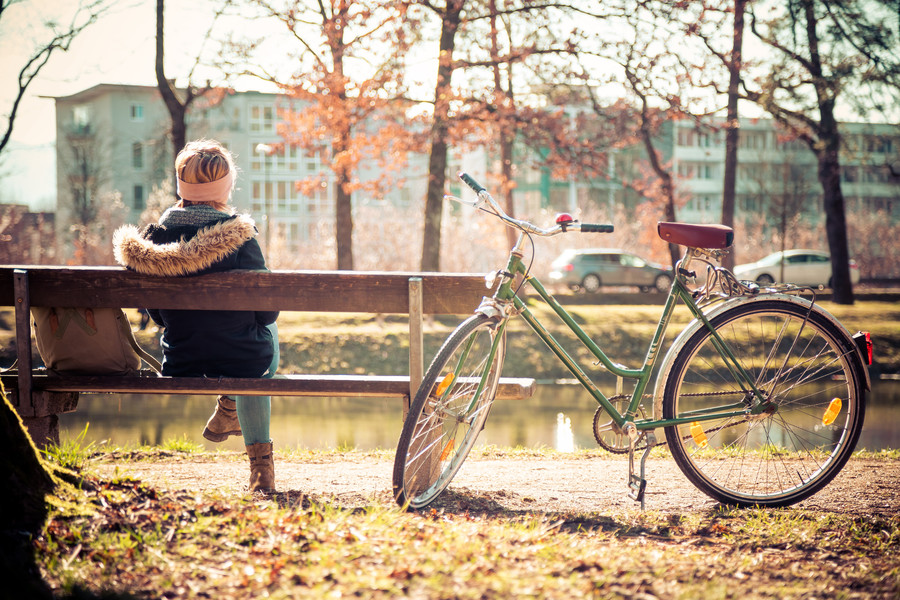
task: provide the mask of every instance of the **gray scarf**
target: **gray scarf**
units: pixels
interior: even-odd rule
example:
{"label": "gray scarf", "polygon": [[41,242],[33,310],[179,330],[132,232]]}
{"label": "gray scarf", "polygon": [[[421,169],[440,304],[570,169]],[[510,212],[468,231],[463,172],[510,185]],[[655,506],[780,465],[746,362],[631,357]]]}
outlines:
{"label": "gray scarf", "polygon": [[210,224],[213,224],[231,216],[231,213],[219,211],[207,205],[195,205],[184,208],[173,206],[166,210],[160,218],[159,224],[165,227],[173,227],[186,226],[203,227]]}

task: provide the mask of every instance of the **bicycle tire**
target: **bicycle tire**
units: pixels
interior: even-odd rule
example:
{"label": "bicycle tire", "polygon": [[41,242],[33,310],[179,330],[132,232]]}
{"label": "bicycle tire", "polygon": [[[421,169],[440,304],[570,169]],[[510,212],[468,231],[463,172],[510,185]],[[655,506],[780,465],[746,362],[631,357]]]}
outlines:
{"label": "bicycle tire", "polygon": [[[794,504],[818,492],[833,479],[851,457],[863,425],[865,406],[865,375],[852,353],[858,352],[849,336],[820,312],[789,301],[774,299],[740,305],[713,317],[711,323],[764,395],[773,402],[771,409],[758,415],[706,420],[665,428],[665,434],[676,464],[694,485],[711,497],[727,505],[779,507]],[[727,403],[751,401],[752,393],[739,383],[715,348],[709,331],[705,326],[691,336],[676,357],[664,386],[663,419],[699,415],[699,411]],[[831,407],[838,408],[834,416],[825,416]]]}
{"label": "bicycle tire", "polygon": [[446,340],[428,368],[412,403],[400,435],[393,470],[393,492],[398,505],[409,510],[421,509],[431,503],[444,491],[460,468],[483,428],[496,395],[505,353],[505,334],[501,333],[492,357],[495,338],[501,330],[497,320],[478,314],[462,322]]}

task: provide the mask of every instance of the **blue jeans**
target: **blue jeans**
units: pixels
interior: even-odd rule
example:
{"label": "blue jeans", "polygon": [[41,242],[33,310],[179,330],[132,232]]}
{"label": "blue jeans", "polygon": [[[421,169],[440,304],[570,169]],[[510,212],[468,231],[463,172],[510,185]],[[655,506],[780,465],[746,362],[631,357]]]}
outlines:
{"label": "blue jeans", "polygon": [[[270,442],[271,397],[267,396],[233,396],[236,403],[237,415],[243,435],[245,445]],[[280,359],[280,352],[277,325],[274,323],[266,327],[272,332],[274,347],[274,355],[269,367],[263,378],[272,378],[276,374]]]}

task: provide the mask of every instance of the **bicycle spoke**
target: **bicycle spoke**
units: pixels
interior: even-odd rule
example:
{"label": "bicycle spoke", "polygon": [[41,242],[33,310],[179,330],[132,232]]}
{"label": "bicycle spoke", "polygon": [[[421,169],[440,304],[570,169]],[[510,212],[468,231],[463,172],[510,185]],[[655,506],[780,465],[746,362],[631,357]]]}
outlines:
{"label": "bicycle spoke", "polygon": [[[776,300],[736,308],[717,317],[717,331],[767,400],[746,417],[725,417],[702,422],[706,445],[701,448],[686,426],[678,427],[686,435],[673,435],[669,441],[674,458],[692,481],[713,497],[740,504],[788,505],[815,492],[837,473],[849,457],[861,426],[862,409],[859,375],[854,371],[851,353],[857,351],[841,337],[832,324],[807,307]],[[685,413],[710,415],[719,405],[717,386],[724,390],[741,388],[705,331],[700,331],[687,341],[667,382],[663,411],[666,419]],[[826,417],[836,398],[840,400],[838,415]]]}
{"label": "bicycle spoke", "polygon": [[413,508],[422,508],[432,501],[445,489],[468,454],[484,424],[496,393],[505,345],[502,336],[497,338],[495,322],[477,315],[462,323],[447,340],[426,373],[403,428],[394,467],[394,491],[399,504]]}

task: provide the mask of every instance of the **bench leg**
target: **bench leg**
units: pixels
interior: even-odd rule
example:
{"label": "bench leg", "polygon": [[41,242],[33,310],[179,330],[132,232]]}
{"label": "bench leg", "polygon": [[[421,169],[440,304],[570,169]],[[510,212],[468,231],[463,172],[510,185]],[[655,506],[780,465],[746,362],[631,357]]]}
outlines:
{"label": "bench leg", "polygon": [[31,397],[32,402],[30,406],[13,405],[18,413],[36,446],[41,449],[45,448],[48,444],[59,444],[59,414],[76,411],[78,401],[78,392],[61,392],[33,391]]}
{"label": "bench leg", "polygon": [[22,417],[23,423],[38,450],[53,444],[59,445],[59,418],[56,414],[39,417]]}

